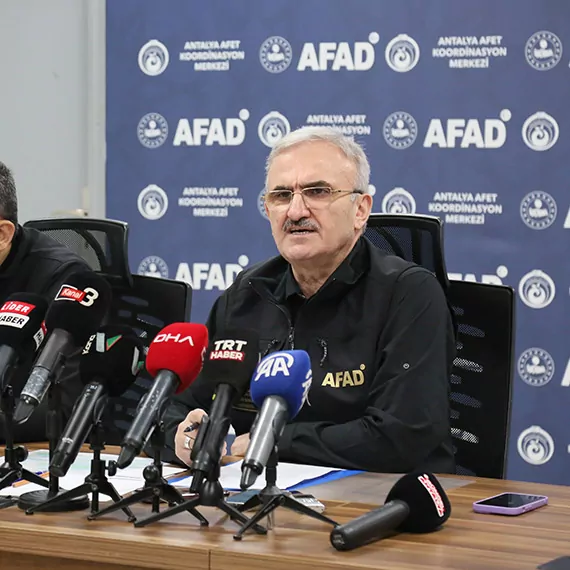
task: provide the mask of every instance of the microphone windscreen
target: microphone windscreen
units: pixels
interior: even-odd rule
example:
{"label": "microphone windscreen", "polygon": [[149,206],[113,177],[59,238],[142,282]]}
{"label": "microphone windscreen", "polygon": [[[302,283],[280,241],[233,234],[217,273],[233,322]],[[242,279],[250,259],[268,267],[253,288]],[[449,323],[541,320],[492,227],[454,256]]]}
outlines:
{"label": "microphone windscreen", "polygon": [[386,498],[386,502],[398,499],[407,503],[410,509],[410,514],[398,529],[403,531],[420,533],[433,531],[445,522],[451,514],[451,506],[450,501],[440,483],[433,474],[426,472],[417,472],[405,475],[397,481]]}
{"label": "microphone windscreen", "polygon": [[0,308],[0,345],[5,345],[11,347],[21,356],[25,354],[34,353],[42,343],[45,332],[43,322],[47,309],[48,304],[44,297],[31,293],[16,293],[9,296]]}
{"label": "microphone windscreen", "polygon": [[98,329],[106,315],[111,303],[111,288],[108,282],[100,275],[92,271],[81,271],[70,275],[62,285],[48,309],[45,322],[48,333],[55,329],[62,329],[69,333],[77,346],[84,345],[89,337]]}
{"label": "microphone windscreen", "polygon": [[291,419],[297,415],[306,400],[312,381],[312,372],[310,358],[307,352],[303,350],[291,350],[271,353],[260,362],[253,376],[250,388],[251,398],[257,408],[261,408],[264,400],[269,396],[280,396],[286,401]]}
{"label": "microphone windscreen", "polygon": [[174,372],[181,381],[175,393],[183,392],[196,378],[202,369],[204,353],[208,343],[208,330],[204,325],[193,323],[172,323],[162,329],[150,344],[146,360],[146,368],[151,376],[155,377],[160,370],[168,370]]}
{"label": "microphone windscreen", "polygon": [[217,335],[211,342],[204,361],[203,375],[213,387],[222,384],[230,385],[237,391],[236,398],[243,396],[248,389],[251,375],[259,359],[259,338],[254,332],[243,330],[225,330],[221,335]]}
{"label": "microphone windscreen", "polygon": [[95,334],[90,336],[82,352],[79,363],[80,378],[84,385],[90,382],[99,382],[105,385],[110,397],[117,397],[122,395],[135,381],[138,373],[143,365],[144,347],[142,342],[130,327],[114,325],[108,325],[100,328]]}

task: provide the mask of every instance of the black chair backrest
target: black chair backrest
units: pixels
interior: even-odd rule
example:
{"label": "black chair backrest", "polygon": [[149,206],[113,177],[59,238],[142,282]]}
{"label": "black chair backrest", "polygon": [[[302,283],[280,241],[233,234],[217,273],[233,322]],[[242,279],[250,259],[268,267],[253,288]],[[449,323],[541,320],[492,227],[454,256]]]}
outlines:
{"label": "black chair backrest", "polygon": [[[53,237],[84,258],[93,270],[104,275],[111,285],[113,294],[111,307],[107,317],[108,323],[130,326],[142,340],[146,350],[152,340],[164,326],[176,322],[189,322],[192,292],[188,284],[173,280],[130,274],[127,252],[128,225],[124,222],[86,218],[56,218],[26,222],[25,227],[32,227]],[[134,416],[139,400],[148,390],[153,380],[144,369],[139,373],[137,380],[123,396],[113,400],[114,404],[110,414],[113,423],[106,435],[106,443],[111,445],[120,443]]]}
{"label": "black chair backrest", "polygon": [[434,273],[438,280],[446,290],[448,286],[448,278],[445,264],[443,240],[443,225],[440,219],[436,217],[411,214],[404,215],[392,214],[371,214],[369,218],[365,236],[378,247],[388,253],[396,255],[424,267]]}
{"label": "black chair backrest", "polygon": [[[133,328],[147,349],[152,340],[166,325],[176,322],[188,322],[190,318],[192,291],[190,285],[177,281],[134,274],[132,287],[116,285],[113,288],[113,301],[108,320],[113,323],[126,325]],[[122,397],[115,399],[112,414],[113,427],[107,434],[108,445],[119,444],[126,431],[132,422],[140,399],[148,390],[153,381],[149,374],[144,370],[139,373],[136,381]]]}
{"label": "black chair backrest", "polygon": [[24,227],[34,228],[52,237],[67,247],[86,261],[93,270],[101,273],[108,277],[113,284],[119,282],[125,285],[132,285],[132,278],[128,261],[128,225],[124,222],[112,220],[74,217],[76,218],[55,218],[32,220],[25,223]]}
{"label": "black chair backrest", "polygon": [[457,335],[457,354],[454,360],[450,385],[451,428],[458,474],[498,478],[504,478],[510,413],[514,343],[514,292],[511,287],[448,280],[443,247],[443,225],[440,219],[431,216],[413,215],[371,214],[365,234],[378,248],[420,265],[433,272],[443,286],[454,318]]}
{"label": "black chair backrest", "polygon": [[515,294],[512,287],[451,280],[447,298],[453,309],[458,329],[457,354],[454,362],[451,380],[451,426],[455,453],[457,474],[483,477],[504,478],[509,432],[514,351],[514,320]]}

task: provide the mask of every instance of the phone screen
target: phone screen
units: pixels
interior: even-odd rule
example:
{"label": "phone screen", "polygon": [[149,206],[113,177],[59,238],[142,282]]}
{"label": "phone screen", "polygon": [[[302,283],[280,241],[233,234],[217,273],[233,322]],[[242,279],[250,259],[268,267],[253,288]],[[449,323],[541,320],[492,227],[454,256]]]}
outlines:
{"label": "phone screen", "polygon": [[543,498],[542,496],[511,493],[504,493],[495,497],[483,500],[477,502],[477,504],[482,505],[502,507],[513,508],[517,508],[537,501]]}

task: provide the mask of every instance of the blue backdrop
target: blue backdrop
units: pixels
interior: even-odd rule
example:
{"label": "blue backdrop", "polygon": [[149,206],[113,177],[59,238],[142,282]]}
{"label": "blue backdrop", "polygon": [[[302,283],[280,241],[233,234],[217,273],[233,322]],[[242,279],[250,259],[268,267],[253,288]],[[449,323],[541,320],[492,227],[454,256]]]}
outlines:
{"label": "blue backdrop", "polygon": [[128,221],[131,233],[129,257],[134,272],[186,280],[194,287],[193,321],[203,321],[216,297],[232,282],[239,270],[277,253],[259,199],[264,183],[264,161],[273,143],[290,130],[306,124],[338,126],[364,144],[371,162],[374,211],[431,213],[445,220],[447,261],[450,278],[509,284],[517,290],[516,374],[508,472],[510,478],[558,483],[570,483],[570,431],[566,413],[570,382],[570,246],[570,205],[567,162],[570,155],[570,58],[563,45],[570,49],[570,4],[564,0],[541,3],[529,0],[458,2],[454,0],[352,0],[306,0],[293,4],[286,0],[237,2],[174,0],[121,0],[107,3],[107,217]]}

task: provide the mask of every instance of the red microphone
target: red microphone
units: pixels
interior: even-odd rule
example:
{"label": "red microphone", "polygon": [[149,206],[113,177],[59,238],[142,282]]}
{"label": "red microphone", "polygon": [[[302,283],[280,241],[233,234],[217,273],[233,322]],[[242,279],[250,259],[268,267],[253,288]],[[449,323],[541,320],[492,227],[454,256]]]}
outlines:
{"label": "red microphone", "polygon": [[162,329],[150,344],[146,360],[146,369],[155,379],[151,388],[141,401],[137,409],[137,413],[130,428],[122,441],[121,450],[116,465],[122,469],[131,464],[135,457],[139,455],[161,417],[169,399],[173,394],[182,392],[196,379],[202,367],[205,351],[208,344],[208,331],[204,325],[189,323],[174,323]]}

